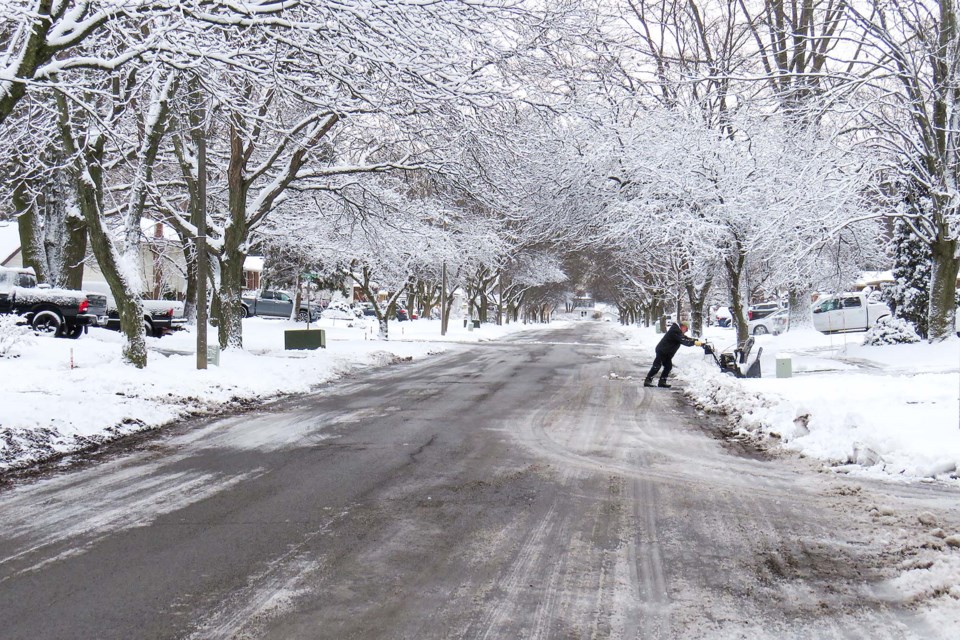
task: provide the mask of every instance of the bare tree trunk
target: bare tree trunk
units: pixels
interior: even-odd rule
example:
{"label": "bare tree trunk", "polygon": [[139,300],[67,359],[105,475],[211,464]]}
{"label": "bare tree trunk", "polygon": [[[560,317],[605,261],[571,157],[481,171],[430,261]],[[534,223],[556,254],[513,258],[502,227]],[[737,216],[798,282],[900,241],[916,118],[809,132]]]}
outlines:
{"label": "bare tree trunk", "polygon": [[[243,349],[242,322],[244,315],[241,299],[243,287],[243,265],[246,255],[235,245],[226,243],[219,261],[220,267],[219,304],[216,310],[219,343],[222,349],[233,348]],[[228,228],[227,238],[232,235]]]}
{"label": "bare tree trunk", "polygon": [[[297,321],[302,299],[301,275],[302,269],[298,269],[295,279],[294,294],[294,299],[289,320],[293,321]],[[310,313],[309,306],[308,305],[307,314],[308,320]]]}
{"label": "bare tree trunk", "polygon": [[742,277],[745,261],[745,257],[742,252],[738,251],[735,258],[723,260],[728,277],[731,303],[732,321],[735,326],[738,344],[744,344],[750,335],[744,309],[742,294]]}
{"label": "bare tree trunk", "polygon": [[789,316],[788,328],[795,326],[799,326],[810,323],[806,318],[809,313],[809,305],[807,302],[809,298],[807,294],[795,288],[791,288],[788,294]]}
{"label": "bare tree trunk", "polygon": [[504,319],[504,289],[502,280],[503,276],[502,271],[498,276],[498,298],[496,308],[497,315],[496,322],[498,326],[502,326]]}
{"label": "bare tree trunk", "polygon": [[61,280],[64,287],[72,289],[81,289],[82,285],[88,242],[88,232],[86,223],[82,217],[68,214],[65,219],[66,239],[62,255],[62,269]]}
{"label": "bare tree trunk", "polygon": [[417,286],[418,290],[417,298],[421,307],[421,317],[426,318],[432,317],[434,307],[438,306],[440,295],[440,286],[424,281],[420,281]]}
{"label": "bare tree trunk", "polygon": [[231,122],[230,131],[231,152],[227,171],[229,220],[225,227],[222,252],[220,259],[220,282],[219,293],[220,303],[217,309],[217,319],[219,343],[222,349],[243,347],[242,327],[243,311],[241,300],[243,285],[243,266],[246,256],[245,245],[249,233],[247,213],[247,197],[250,184],[244,174],[249,152],[236,122]]}
{"label": "bare tree trunk", "polygon": [[22,180],[15,188],[12,195],[14,214],[17,218],[22,262],[24,267],[33,268],[39,283],[50,283],[50,277],[48,266],[41,239],[39,222],[36,208],[28,192],[27,184]]}
{"label": "bare tree trunk", "polygon": [[197,270],[196,245],[193,239],[181,236],[181,244],[183,248],[184,256],[186,264],[186,285],[184,309],[184,316],[189,325],[195,325],[197,320],[197,308],[198,304],[197,295]]}
{"label": "bare tree trunk", "polygon": [[691,309],[692,331],[695,336],[702,336],[704,324],[704,308],[707,297],[712,284],[712,279],[708,279],[701,288],[697,289],[697,287],[691,283],[686,284],[686,289]]}
{"label": "bare tree trunk", "polygon": [[960,267],[957,257],[958,239],[949,237],[946,223],[942,223],[932,248],[930,299],[928,314],[929,342],[941,342],[955,333],[955,317],[957,304],[956,295],[957,272]]}

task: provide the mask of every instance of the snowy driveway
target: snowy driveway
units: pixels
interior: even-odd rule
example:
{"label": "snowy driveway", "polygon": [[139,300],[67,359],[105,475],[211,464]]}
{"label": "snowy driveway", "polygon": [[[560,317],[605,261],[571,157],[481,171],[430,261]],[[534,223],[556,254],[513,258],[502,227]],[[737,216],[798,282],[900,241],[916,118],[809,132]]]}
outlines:
{"label": "snowy driveway", "polygon": [[238,416],[184,426],[84,469],[68,470],[0,492],[0,634],[6,640],[60,638],[306,639],[329,638],[946,638],[953,634],[944,612],[918,609],[924,594],[901,595],[896,576],[936,545],[933,528],[960,528],[956,494],[937,487],[875,485],[814,471],[801,460],[767,460],[718,441],[713,422],[683,406],[678,392],[639,386],[650,355],[630,350],[607,326],[583,324],[460,349],[422,362],[395,366]]}

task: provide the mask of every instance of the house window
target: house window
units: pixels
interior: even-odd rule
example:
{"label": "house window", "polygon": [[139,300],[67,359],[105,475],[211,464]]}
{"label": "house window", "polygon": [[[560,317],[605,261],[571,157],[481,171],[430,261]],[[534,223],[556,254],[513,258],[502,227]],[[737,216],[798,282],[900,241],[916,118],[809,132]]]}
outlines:
{"label": "house window", "polygon": [[259,290],[260,286],[260,272],[254,271],[245,271],[245,281],[246,289],[252,291]]}

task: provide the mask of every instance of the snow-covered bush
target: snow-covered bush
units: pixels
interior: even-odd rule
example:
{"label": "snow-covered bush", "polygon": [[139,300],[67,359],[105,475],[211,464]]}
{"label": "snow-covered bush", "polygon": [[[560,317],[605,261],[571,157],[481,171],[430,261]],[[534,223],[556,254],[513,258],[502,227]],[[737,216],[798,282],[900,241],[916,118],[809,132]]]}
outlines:
{"label": "snow-covered bush", "polygon": [[0,315],[0,358],[15,357],[19,356],[19,348],[31,342],[32,332],[26,321],[23,317],[15,315]]}
{"label": "snow-covered bush", "polygon": [[912,325],[904,319],[889,317],[880,318],[875,326],[868,330],[862,343],[866,346],[876,346],[894,344],[907,344],[919,342],[921,339]]}
{"label": "snow-covered bush", "polygon": [[352,320],[356,318],[356,314],[349,304],[343,301],[332,301],[329,305],[321,314],[321,317],[325,319],[333,319]]}

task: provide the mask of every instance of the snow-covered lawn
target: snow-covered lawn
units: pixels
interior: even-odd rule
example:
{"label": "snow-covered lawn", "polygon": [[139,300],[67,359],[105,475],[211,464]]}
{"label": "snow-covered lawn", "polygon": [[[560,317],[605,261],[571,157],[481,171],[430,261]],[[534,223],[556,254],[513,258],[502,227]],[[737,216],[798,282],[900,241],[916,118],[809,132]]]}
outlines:
{"label": "snow-covered lawn", "polygon": [[486,325],[474,332],[453,321],[446,337],[441,338],[438,321],[421,320],[390,324],[391,341],[374,340],[376,328],[370,321],[322,320],[320,326],[326,330],[327,348],[314,351],[284,351],[284,329],[305,327],[281,320],[251,318],[244,321],[244,350],[227,350],[220,354],[220,363],[203,371],[196,370],[195,334],[185,330],[160,339],[148,338],[149,366],[142,371],[121,363],[122,336],[116,332],[95,328],[77,341],[30,335],[14,348],[19,357],[0,358],[0,470],[23,466],[193,415],[206,415],[285,394],[298,393],[361,368],[388,364],[396,359],[417,358],[446,349],[448,343],[490,340],[528,327],[518,323],[504,326]]}
{"label": "snow-covered lawn", "polygon": [[[936,478],[957,482],[960,463],[960,339],[954,338],[940,344],[919,343],[910,345],[862,346],[864,333],[827,336],[810,329],[795,329],[778,336],[757,336],[756,347],[762,347],[762,379],[737,379],[725,373],[699,348],[682,348],[675,359],[675,372],[686,393],[705,409],[726,412],[743,435],[768,436],[783,447],[823,461],[838,470],[887,478]],[[660,336],[648,328],[622,329],[640,348],[648,349],[652,361],[653,348]],[[720,351],[733,349],[734,330],[711,327],[704,337]],[[792,377],[776,378],[776,358],[790,358]]]}

